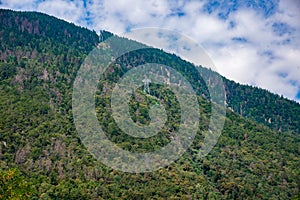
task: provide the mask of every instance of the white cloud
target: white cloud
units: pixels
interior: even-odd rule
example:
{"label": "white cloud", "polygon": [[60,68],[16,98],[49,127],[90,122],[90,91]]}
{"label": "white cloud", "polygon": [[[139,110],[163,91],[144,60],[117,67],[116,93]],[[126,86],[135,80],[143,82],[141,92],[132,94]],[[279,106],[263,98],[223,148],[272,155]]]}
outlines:
{"label": "white cloud", "polygon": [[80,19],[84,14],[83,3],[80,3],[75,1],[55,0],[47,0],[49,1],[40,2],[37,7],[37,11],[43,12],[52,15],[70,22],[76,22],[80,20]]}
{"label": "white cloud", "polygon": [[[87,5],[84,9],[82,1],[48,0],[39,2],[32,0],[25,0],[21,1],[13,0],[2,0],[1,7],[17,9],[42,11],[81,25],[86,26],[97,31],[103,29],[119,34],[124,32],[131,28],[159,27],[176,30],[192,38],[204,46],[218,68],[219,72],[229,78],[239,82],[255,85],[283,95],[294,100],[297,93],[300,89],[300,36],[300,11],[300,5],[299,1],[291,0],[281,0],[278,5],[277,10],[274,14],[266,18],[263,13],[253,9],[242,7],[236,11],[230,13],[227,19],[220,19],[217,11],[210,14],[203,12],[203,7],[209,0],[197,1],[165,1],[155,0],[143,1],[137,0],[115,1],[106,0],[98,1],[87,1]],[[280,23],[290,28],[289,32],[279,34],[274,31],[273,23]],[[89,22],[82,19],[87,16],[87,10],[89,13]],[[231,22],[236,25],[233,28]]]}
{"label": "white cloud", "polygon": [[2,9],[3,8],[19,10],[36,10],[34,9],[36,2],[35,0],[21,0],[23,1],[17,0],[4,0],[0,1]]}

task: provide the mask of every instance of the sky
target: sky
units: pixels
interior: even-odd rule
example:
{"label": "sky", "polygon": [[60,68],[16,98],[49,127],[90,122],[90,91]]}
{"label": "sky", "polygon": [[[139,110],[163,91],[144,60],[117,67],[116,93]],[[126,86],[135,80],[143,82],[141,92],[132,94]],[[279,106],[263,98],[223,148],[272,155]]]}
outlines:
{"label": "sky", "polygon": [[176,31],[189,37],[201,45],[213,61],[218,72],[231,80],[241,83],[260,87],[293,100],[300,102],[300,0],[183,0],[121,0],[117,1],[111,0],[68,0],[0,0],[0,7],[16,10],[31,11],[39,11],[96,31],[105,30],[120,34],[138,28],[158,27]]}

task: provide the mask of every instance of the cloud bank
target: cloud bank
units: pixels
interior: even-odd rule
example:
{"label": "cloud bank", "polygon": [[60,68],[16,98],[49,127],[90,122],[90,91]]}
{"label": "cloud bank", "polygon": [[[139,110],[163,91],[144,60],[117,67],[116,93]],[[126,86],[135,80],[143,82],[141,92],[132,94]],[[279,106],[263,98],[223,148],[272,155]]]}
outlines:
{"label": "cloud bank", "polygon": [[207,0],[197,1],[173,1],[151,0],[147,1],[137,0],[115,1],[104,0],[100,1],[85,0],[81,1],[51,0],[40,1],[36,0],[1,0],[0,7],[18,10],[38,11],[46,13],[76,24],[98,31],[104,29],[119,34],[136,28],[157,27],[175,30],[193,39],[203,46],[214,62],[219,73],[230,79],[243,83],[257,86],[300,102],[300,11],[300,1],[294,0],[272,0],[268,1],[262,0],[258,1],[252,0],[229,0],[211,1]]}

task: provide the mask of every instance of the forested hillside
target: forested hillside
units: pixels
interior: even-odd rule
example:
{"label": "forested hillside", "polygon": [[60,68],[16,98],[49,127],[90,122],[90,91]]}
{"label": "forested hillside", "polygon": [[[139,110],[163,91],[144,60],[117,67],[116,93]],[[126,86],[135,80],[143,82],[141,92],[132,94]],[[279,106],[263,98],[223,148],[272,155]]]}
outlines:
{"label": "forested hillside", "polygon": [[[151,151],[170,142],[169,130],[176,131],[180,112],[175,96],[163,88],[152,84],[151,90],[165,100],[162,104],[166,106],[167,113],[174,117],[167,122],[167,126],[157,136],[142,141],[129,137],[119,129],[112,119],[109,105],[110,101],[109,92],[115,81],[127,71],[126,67],[149,62],[172,65],[190,81],[198,95],[202,120],[193,144],[181,158],[171,165],[154,172],[134,174],[113,170],[100,163],[90,154],[80,140],[73,121],[72,106],[72,87],[77,71],[88,54],[99,42],[99,37],[95,32],[40,13],[0,10],[0,191],[0,199],[49,199],[248,199],[299,199],[300,177],[300,146],[299,130],[300,124],[300,105],[291,101],[257,88],[237,84],[224,78],[228,107],[226,120],[222,134],[217,144],[207,157],[201,158],[196,157],[203,139],[203,132],[207,127],[211,112],[208,92],[205,85],[193,72],[193,65],[174,55],[168,54],[160,50],[150,48],[134,52],[115,61],[112,65],[113,70],[107,73],[105,79],[98,84],[99,91],[106,87],[107,93],[98,92],[96,96],[96,111],[100,123],[110,139],[121,147],[129,151]],[[136,123],[146,124],[150,121],[148,110],[152,100],[146,101],[147,97],[140,88],[130,102],[131,116]],[[218,74],[205,68],[201,68],[213,78]],[[112,35],[108,32],[102,31],[103,40]],[[133,42],[119,38],[125,42]]]}
{"label": "forested hillside", "polygon": [[[239,114],[243,117],[248,118],[257,122],[265,125],[271,128],[280,132],[285,131],[289,131],[299,135],[300,119],[300,108],[299,103],[287,99],[283,97],[276,94],[271,93],[266,90],[251,86],[246,85],[242,85],[233,81],[231,81],[223,77],[224,82],[226,91],[226,101],[228,108]],[[219,75],[218,74],[209,70],[202,68],[203,71],[209,71],[208,74],[210,74],[211,79],[214,80],[214,77]]]}

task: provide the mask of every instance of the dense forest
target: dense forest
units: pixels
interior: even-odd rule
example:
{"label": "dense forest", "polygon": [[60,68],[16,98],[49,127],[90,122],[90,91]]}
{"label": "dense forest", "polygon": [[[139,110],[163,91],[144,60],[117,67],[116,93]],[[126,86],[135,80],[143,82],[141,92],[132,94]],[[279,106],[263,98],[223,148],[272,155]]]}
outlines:
{"label": "dense forest", "polygon": [[[130,115],[134,122],[141,124],[149,124],[149,107],[159,99],[170,117],[159,134],[146,140],[130,137],[119,129],[111,114],[110,101],[111,89],[124,73],[129,70],[128,66],[135,66],[149,62],[172,66],[183,74],[197,92],[201,119],[195,138],[189,149],[175,162],[154,172],[138,173],[127,173],[111,169],[95,159],[82,142],[75,127],[72,110],[72,88],[77,73],[86,56],[100,43],[100,38],[95,32],[41,13],[0,10],[0,159],[0,199],[298,199],[300,188],[300,140],[299,136],[300,118],[300,104],[256,87],[241,85],[222,77],[226,90],[227,110],[224,128],[218,142],[206,157],[198,158],[197,153],[202,144],[204,131],[207,129],[211,112],[211,102],[207,87],[195,71],[195,66],[175,55],[166,53],[162,50],[150,48],[132,52],[115,60],[111,65],[111,69],[99,83],[95,98],[97,117],[109,139],[124,149],[134,152],[146,152],[161,148],[172,139],[169,133],[178,131],[180,107],[172,92],[158,85],[150,84],[152,96],[145,94],[141,88],[137,89],[130,101]],[[212,81],[221,75],[199,65],[201,71],[209,76]],[[112,33],[101,31],[101,41],[111,37]],[[136,42],[119,37],[120,42],[131,43]]]}

